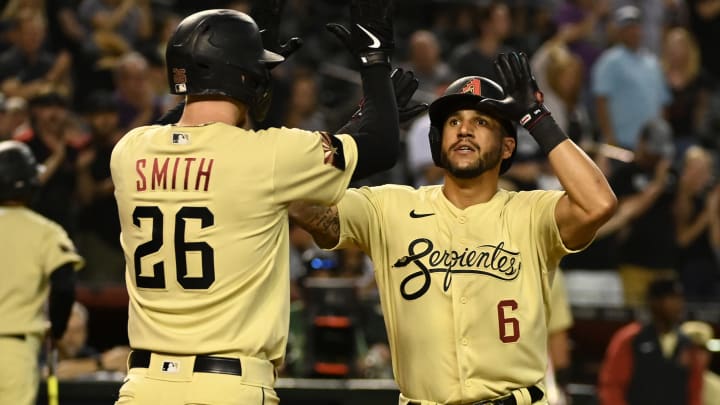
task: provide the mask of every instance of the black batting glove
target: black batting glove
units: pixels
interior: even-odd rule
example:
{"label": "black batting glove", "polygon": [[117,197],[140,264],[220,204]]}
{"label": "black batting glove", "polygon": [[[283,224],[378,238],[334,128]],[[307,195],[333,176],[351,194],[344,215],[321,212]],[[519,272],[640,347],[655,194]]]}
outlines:
{"label": "black batting glove", "polygon": [[378,64],[390,65],[390,58],[394,49],[394,35],[392,15],[392,0],[352,0],[351,7],[350,30],[341,24],[333,23],[326,24],[326,29],[336,36],[357,59],[363,67]]}
{"label": "black batting glove", "polygon": [[263,45],[267,49],[279,54],[287,59],[292,54],[302,46],[303,42],[299,37],[293,37],[283,44],[280,44],[279,35],[279,25],[286,0],[254,0],[252,7],[251,15],[260,29]]}
{"label": "black batting glove", "polygon": [[561,142],[568,138],[564,132],[559,128],[543,103],[544,98],[531,71],[527,56],[522,52],[512,52],[508,54],[499,54],[495,62],[495,70],[505,94],[504,100],[484,99],[479,102],[491,105],[505,118],[517,122],[529,131],[546,154]]}
{"label": "black batting glove", "polygon": [[[413,71],[400,68],[395,68],[391,74],[391,78],[396,98],[396,103],[398,107],[399,124],[403,124],[411,121],[419,115],[428,110],[428,104],[423,103],[407,107],[419,85],[419,81],[415,76]],[[356,119],[362,117],[364,98],[359,104],[358,110],[353,114],[352,119]]]}

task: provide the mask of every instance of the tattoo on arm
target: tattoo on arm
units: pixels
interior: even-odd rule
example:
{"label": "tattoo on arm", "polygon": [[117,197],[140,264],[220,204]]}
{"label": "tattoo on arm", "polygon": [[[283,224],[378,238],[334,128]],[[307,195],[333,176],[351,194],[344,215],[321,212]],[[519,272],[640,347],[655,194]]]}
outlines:
{"label": "tattoo on arm", "polygon": [[316,243],[323,248],[330,248],[336,245],[339,241],[340,229],[340,225],[337,207],[335,206],[330,207],[303,202],[293,202],[289,208],[289,213],[292,220],[312,235]]}

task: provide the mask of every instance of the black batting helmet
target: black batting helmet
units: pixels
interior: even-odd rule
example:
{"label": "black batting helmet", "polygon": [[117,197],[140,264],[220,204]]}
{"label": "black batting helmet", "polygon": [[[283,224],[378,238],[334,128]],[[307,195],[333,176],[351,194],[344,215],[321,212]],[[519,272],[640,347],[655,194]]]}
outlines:
{"label": "black batting helmet", "polygon": [[[430,104],[429,108],[430,126],[429,137],[431,153],[435,165],[442,167],[441,156],[442,132],[445,121],[449,115],[458,110],[468,109],[486,112],[490,114],[499,121],[507,134],[517,141],[516,128],[512,121],[502,118],[494,107],[478,103],[484,99],[493,99],[502,100],[505,96],[502,87],[490,79],[479,76],[467,76],[458,79],[449,85],[443,95]],[[500,167],[500,174],[504,173],[511,165],[515,155],[516,147],[509,158],[503,160]]]}
{"label": "black batting helmet", "polygon": [[169,40],[166,50],[167,73],[171,93],[181,95],[219,95],[229,97],[247,104],[254,119],[262,122],[267,112],[271,99],[270,69],[284,60],[283,56],[264,49],[258,27],[252,18],[246,14],[234,10],[214,9],[195,13],[182,20]]}
{"label": "black batting helmet", "polygon": [[9,140],[0,142],[0,201],[17,200],[24,200],[30,197],[32,193],[39,185],[39,167],[33,154],[29,147],[26,144],[16,141]]}

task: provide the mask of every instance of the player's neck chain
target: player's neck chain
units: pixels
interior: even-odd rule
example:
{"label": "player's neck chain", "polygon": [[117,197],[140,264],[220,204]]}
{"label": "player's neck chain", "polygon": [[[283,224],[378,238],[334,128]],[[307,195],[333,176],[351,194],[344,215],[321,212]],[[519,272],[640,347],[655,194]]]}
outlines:
{"label": "player's neck chain", "polygon": [[[450,288],[453,273],[484,275],[507,281],[517,278],[521,270],[520,253],[506,249],[503,240],[496,245],[488,244],[477,246],[473,251],[467,248],[462,252],[443,250],[434,250],[434,244],[430,239],[420,238],[411,242],[408,247],[408,255],[397,260],[393,267],[398,268],[405,267],[413,262],[420,270],[410,274],[400,283],[400,292],[405,300],[413,300],[421,297],[427,292],[430,286],[432,273],[444,272],[443,286],[444,292]],[[418,277],[424,278],[422,286],[413,292],[407,292],[407,284]]]}

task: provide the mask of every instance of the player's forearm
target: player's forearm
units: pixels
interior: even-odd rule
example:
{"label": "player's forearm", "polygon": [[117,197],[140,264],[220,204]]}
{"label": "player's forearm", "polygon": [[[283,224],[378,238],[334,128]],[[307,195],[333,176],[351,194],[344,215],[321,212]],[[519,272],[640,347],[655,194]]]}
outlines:
{"label": "player's forearm", "polygon": [[50,278],[49,315],[51,326],[52,336],[56,339],[60,339],[64,333],[71,312],[75,297],[75,275],[72,263],[68,263],[61,266],[52,273]]}
{"label": "player's forearm", "polygon": [[322,248],[331,248],[337,245],[339,240],[340,230],[338,211],[336,206],[329,207],[305,202],[292,202],[288,208],[289,217],[302,228],[312,235],[317,245]]}
{"label": "player's forearm", "polygon": [[361,73],[364,99],[363,114],[357,126],[351,129],[357,131],[351,134],[356,141],[358,152],[358,162],[353,176],[354,180],[363,178],[376,173],[393,168],[398,158],[400,149],[398,112],[393,87],[390,78],[390,66],[378,65],[362,68]]}
{"label": "player's forearm", "polygon": [[569,140],[565,140],[551,151],[548,157],[554,172],[568,195],[571,204],[569,216],[579,227],[593,233],[615,213],[617,205],[617,200],[603,173],[595,164],[576,144]]}

